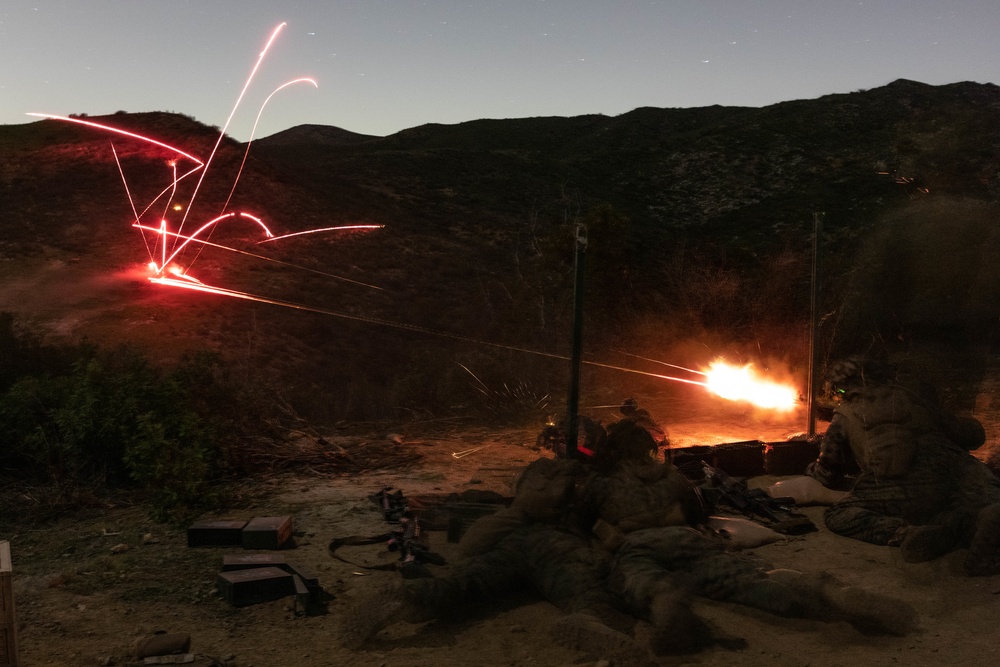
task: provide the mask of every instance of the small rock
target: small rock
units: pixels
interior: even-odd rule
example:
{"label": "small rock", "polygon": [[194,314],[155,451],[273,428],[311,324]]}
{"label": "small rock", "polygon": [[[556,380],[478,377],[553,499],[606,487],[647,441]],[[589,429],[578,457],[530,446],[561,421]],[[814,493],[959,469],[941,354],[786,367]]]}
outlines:
{"label": "small rock", "polygon": [[113,546],[110,550],[112,554],[120,554],[128,551],[130,547],[124,543],[120,543],[120,544]]}

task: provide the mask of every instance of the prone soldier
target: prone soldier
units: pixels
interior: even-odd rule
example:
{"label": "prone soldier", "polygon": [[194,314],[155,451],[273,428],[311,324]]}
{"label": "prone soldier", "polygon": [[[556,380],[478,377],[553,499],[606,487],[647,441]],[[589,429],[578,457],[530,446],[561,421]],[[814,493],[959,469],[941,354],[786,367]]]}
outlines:
{"label": "prone soldier", "polygon": [[[597,651],[635,664],[648,657],[648,649],[658,654],[689,653],[717,640],[690,608],[691,594],[747,605],[778,614],[828,620],[844,619],[866,630],[903,635],[915,627],[915,614],[903,603],[842,585],[828,575],[781,570],[726,550],[726,542],[704,524],[708,517],[697,488],[671,464],[656,460],[657,445],[648,431],[627,419],[609,428],[609,437],[586,442],[577,452],[589,452],[577,460],[558,455],[533,461],[520,477],[512,506],[496,514],[476,520],[459,543],[465,557],[443,578],[402,580],[361,600],[344,619],[340,634],[345,644],[356,647],[380,629],[398,621],[421,622],[460,613],[468,605],[493,601],[519,590],[532,589],[566,613],[553,629],[554,639],[569,647]],[[638,644],[630,634],[636,616],[652,623],[650,649]]]}

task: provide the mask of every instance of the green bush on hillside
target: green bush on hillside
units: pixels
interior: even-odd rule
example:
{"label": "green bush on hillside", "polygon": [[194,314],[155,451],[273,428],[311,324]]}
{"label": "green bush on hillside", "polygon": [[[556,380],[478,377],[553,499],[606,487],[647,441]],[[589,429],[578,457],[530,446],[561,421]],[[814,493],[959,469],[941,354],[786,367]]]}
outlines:
{"label": "green bush on hillside", "polygon": [[20,377],[11,379],[5,391],[0,392],[0,456],[7,475],[34,483],[50,483],[60,486],[95,483],[111,488],[138,488],[149,492],[156,513],[162,518],[182,515],[211,501],[211,485],[225,472],[226,453],[267,411],[256,404],[242,403],[219,357],[202,353],[185,359],[168,371],[154,366],[140,350],[125,345],[110,349],[84,346],[73,348],[75,359],[66,370],[43,367],[40,356],[20,366]]}

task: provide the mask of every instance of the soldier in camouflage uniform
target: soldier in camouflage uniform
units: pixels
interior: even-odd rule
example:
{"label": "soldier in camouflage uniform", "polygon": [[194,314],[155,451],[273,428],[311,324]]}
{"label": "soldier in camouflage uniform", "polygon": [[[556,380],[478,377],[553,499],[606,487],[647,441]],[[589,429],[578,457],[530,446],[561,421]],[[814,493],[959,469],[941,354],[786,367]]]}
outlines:
{"label": "soldier in camouflage uniform", "polygon": [[977,419],[959,417],[942,408],[933,389],[903,387],[890,368],[855,357],[834,364],[829,375],[830,386],[841,401],[825,434],[818,459],[808,467],[807,473],[829,487],[839,483],[853,464],[861,470],[849,495],[826,510],[825,522],[830,531],[874,544],[900,546],[903,559],[909,562],[926,561],[963,546],[970,549],[964,565],[968,575],[1000,574],[1000,481],[986,465],[969,453],[984,443],[986,434]]}
{"label": "soldier in camouflage uniform", "polygon": [[897,602],[843,586],[829,577],[783,570],[771,571],[769,564],[726,551],[723,540],[702,525],[708,517],[696,487],[671,464],[656,460],[657,446],[646,430],[627,419],[610,427],[606,442],[588,442],[579,450],[591,452],[585,463],[560,457],[532,462],[521,476],[511,508],[476,521],[459,544],[466,556],[446,578],[407,580],[363,600],[343,618],[342,639],[349,645],[358,645],[380,629],[396,621],[421,622],[462,612],[470,604],[494,601],[519,590],[532,589],[567,613],[554,629],[554,639],[570,647],[599,651],[634,663],[648,654],[628,634],[635,616],[652,622],[651,649],[659,655],[695,651],[713,640],[707,626],[690,611],[690,594],[738,603],[789,616],[847,620],[864,629],[901,634],[913,629],[914,613]]}
{"label": "soldier in camouflage uniform", "polygon": [[629,397],[622,404],[619,408],[619,412],[623,415],[623,421],[630,421],[646,429],[660,448],[668,448],[670,444],[669,432],[652,417],[649,411],[644,408],[640,408],[638,402],[635,398]]}
{"label": "soldier in camouflage uniform", "polygon": [[[553,638],[567,647],[601,652],[634,662],[649,656],[629,635],[634,619],[621,611],[606,585],[610,554],[591,543],[588,519],[578,512],[577,493],[594,472],[585,453],[577,460],[565,458],[564,434],[550,426],[544,433],[549,446],[556,451],[556,458],[541,458],[531,463],[519,477],[511,506],[495,514],[477,519],[458,544],[463,558],[455,564],[447,577],[403,580],[363,598],[345,617],[340,636],[347,646],[357,646],[381,629],[398,621],[417,623],[433,619],[453,617],[469,611],[469,606],[498,601],[518,592],[533,591],[562,610],[566,615],[553,627]],[[604,428],[586,419],[580,428],[579,452],[603,452]]]}
{"label": "soldier in camouflage uniform", "polygon": [[598,475],[591,476],[582,495],[585,514],[594,518],[594,531],[613,554],[608,584],[629,612],[652,623],[651,647],[658,655],[693,651],[713,641],[707,626],[692,613],[689,600],[692,595],[745,605],[784,616],[847,621],[865,631],[904,635],[915,627],[915,613],[901,602],[842,585],[825,572],[812,574],[776,569],[761,559],[727,551],[723,540],[703,524],[708,517],[696,489],[673,465],[655,461],[656,446],[647,431],[634,425],[609,426],[608,453]]}

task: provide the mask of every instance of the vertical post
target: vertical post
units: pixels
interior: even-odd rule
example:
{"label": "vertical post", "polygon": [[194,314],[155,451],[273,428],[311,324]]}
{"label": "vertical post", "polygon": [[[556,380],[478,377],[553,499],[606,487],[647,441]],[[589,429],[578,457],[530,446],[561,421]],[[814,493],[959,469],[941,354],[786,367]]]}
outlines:
{"label": "vertical post", "polygon": [[570,382],[567,403],[567,431],[566,454],[567,458],[576,458],[579,424],[578,416],[580,376],[582,349],[583,312],[587,234],[586,225],[576,224],[574,288],[574,306]]}
{"label": "vertical post", "polygon": [[817,212],[814,216],[814,222],[810,311],[810,317],[811,323],[809,341],[809,358],[807,399],[808,421],[808,438],[814,437],[816,432],[815,398],[816,390],[816,382],[815,373],[818,360],[817,340],[819,316],[818,312],[819,304],[820,262],[821,258],[820,247],[822,231],[822,221],[825,213]]}
{"label": "vertical post", "polygon": [[19,667],[17,628],[12,588],[12,566],[9,545],[9,541],[0,541],[0,665],[7,667]]}

